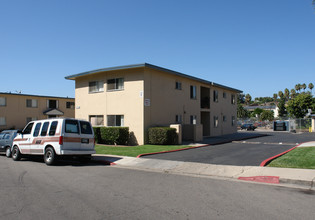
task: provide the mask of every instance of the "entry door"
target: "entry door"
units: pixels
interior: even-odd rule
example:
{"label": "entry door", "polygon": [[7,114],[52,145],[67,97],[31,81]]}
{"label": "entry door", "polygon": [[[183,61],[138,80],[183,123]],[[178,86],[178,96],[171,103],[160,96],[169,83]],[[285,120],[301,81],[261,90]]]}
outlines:
{"label": "entry door", "polygon": [[34,124],[35,123],[31,122],[24,128],[20,137],[22,137],[17,140],[18,141],[20,148],[21,153],[28,154],[31,152],[30,149],[30,148],[32,141],[32,135]]}

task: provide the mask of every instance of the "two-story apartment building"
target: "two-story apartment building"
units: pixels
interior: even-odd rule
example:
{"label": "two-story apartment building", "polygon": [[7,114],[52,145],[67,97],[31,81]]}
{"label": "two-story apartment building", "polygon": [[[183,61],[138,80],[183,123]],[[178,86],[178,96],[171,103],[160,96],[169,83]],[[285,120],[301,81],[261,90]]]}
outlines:
{"label": "two-story apartment building", "polygon": [[42,96],[25,94],[15,93],[0,93],[0,130],[11,129],[22,129],[29,121],[49,118],[62,117],[69,117],[74,118],[75,114],[75,102],[74,98],[70,98],[49,96]]}
{"label": "two-story apartment building", "polygon": [[78,118],[88,120],[95,126],[127,126],[135,137],[138,144],[142,144],[146,142],[146,135],[148,128],[155,126],[168,126],[171,124],[182,124],[184,129],[186,124],[202,124],[202,136],[214,136],[232,133],[236,132],[236,128],[237,94],[242,91],[235,89],[164,68],[146,63],[132,65],[106,68],[81,73],[65,77],[66,79],[75,80],[75,92],[76,104],[75,117]]}

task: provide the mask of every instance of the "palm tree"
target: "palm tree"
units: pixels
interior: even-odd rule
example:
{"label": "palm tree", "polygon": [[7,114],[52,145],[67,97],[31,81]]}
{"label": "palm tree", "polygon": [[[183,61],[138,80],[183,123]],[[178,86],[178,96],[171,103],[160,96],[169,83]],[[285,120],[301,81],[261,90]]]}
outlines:
{"label": "palm tree", "polygon": [[279,90],[278,95],[281,99],[282,98],[284,94],[282,93],[284,92],[280,91]]}
{"label": "palm tree", "polygon": [[301,89],[301,84],[296,84],[295,87],[296,92],[298,93]]}
{"label": "palm tree", "polygon": [[274,101],[277,101],[278,95],[279,94],[274,93],[273,96]]}
{"label": "palm tree", "polygon": [[251,102],[252,96],[251,98],[250,94],[246,94],[245,98],[245,102],[247,105]]}
{"label": "palm tree", "polygon": [[291,89],[291,93],[290,96],[292,100],[294,98],[296,94],[296,90],[295,89]]}
{"label": "palm tree", "polygon": [[306,87],[307,87],[305,83],[304,82],[301,86],[301,87],[304,91],[305,92]]}
{"label": "palm tree", "polygon": [[289,100],[290,94],[290,93],[289,89],[286,88],[284,93],[287,100]]}
{"label": "palm tree", "polygon": [[[308,87],[311,91],[311,95],[312,94],[312,90],[314,87],[315,86],[311,83],[309,83]],[[315,5],[315,0],[313,2]]]}

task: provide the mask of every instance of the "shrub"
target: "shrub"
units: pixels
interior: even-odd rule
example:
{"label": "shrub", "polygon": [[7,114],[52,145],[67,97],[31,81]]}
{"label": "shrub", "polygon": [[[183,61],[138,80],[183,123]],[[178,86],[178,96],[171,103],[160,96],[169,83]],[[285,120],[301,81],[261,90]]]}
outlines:
{"label": "shrub", "polygon": [[93,127],[95,140],[95,143],[100,143],[101,142],[101,138],[100,127]]}
{"label": "shrub", "polygon": [[103,144],[107,144],[114,145],[112,144],[122,145],[126,145],[128,141],[129,137],[129,128],[127,127],[100,127],[100,141],[99,143]]}
{"label": "shrub", "polygon": [[175,128],[163,127],[151,127],[153,128],[149,128],[148,133],[149,138],[149,142],[150,144],[159,145],[169,145],[176,144],[177,142],[177,135],[176,130]]}

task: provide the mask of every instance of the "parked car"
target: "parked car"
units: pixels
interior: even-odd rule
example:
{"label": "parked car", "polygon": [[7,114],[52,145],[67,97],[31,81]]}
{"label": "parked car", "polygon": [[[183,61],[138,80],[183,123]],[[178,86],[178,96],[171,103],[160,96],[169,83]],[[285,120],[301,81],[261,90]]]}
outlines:
{"label": "parked car", "polygon": [[246,129],[247,131],[251,130],[254,131],[257,127],[252,124],[244,124],[241,126],[241,130]]}
{"label": "parked car", "polygon": [[16,136],[18,131],[16,130],[5,130],[0,133],[0,152],[5,152],[7,157],[10,157],[11,155],[11,148],[13,141],[13,140]]}
{"label": "parked car", "polygon": [[88,121],[66,118],[55,118],[53,119],[48,119],[33,121],[29,122],[23,130],[16,137],[13,142],[12,153],[12,159],[16,161],[20,160],[23,155],[43,155],[44,161],[47,165],[52,165],[62,156],[74,156],[83,161],[87,161],[91,159],[91,154],[95,153],[94,147],[95,145],[94,133],[91,125]]}

